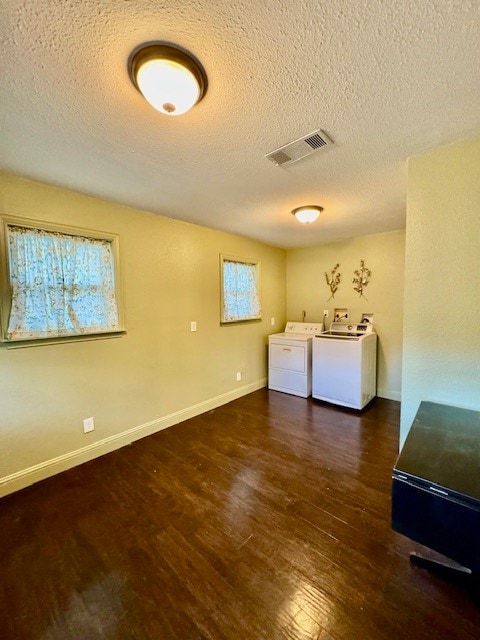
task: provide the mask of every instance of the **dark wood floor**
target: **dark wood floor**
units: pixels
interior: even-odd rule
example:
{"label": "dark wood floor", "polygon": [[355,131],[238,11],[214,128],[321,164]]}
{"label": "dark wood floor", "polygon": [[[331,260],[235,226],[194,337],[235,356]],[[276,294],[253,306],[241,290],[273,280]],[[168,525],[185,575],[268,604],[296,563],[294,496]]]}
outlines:
{"label": "dark wood floor", "polygon": [[397,453],[399,403],[378,399],[361,414],[279,393],[262,390],[3,499],[0,504],[0,637],[4,640],[192,640],[203,639],[408,640],[471,639],[480,637],[480,610],[467,590],[409,564],[408,553],[415,545],[391,531],[389,522],[391,471]]}

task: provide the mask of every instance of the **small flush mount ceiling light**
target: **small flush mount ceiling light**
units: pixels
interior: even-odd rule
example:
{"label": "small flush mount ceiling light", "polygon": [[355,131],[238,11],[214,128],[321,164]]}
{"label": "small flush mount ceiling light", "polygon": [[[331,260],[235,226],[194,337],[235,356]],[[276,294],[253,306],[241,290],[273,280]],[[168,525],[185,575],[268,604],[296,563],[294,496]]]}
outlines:
{"label": "small flush mount ceiling light", "polygon": [[323,207],[314,205],[309,205],[296,208],[291,212],[300,222],[305,224],[313,222],[319,217],[320,213],[324,210]]}
{"label": "small flush mount ceiling light", "polygon": [[162,43],[148,43],[139,46],[131,54],[128,63],[128,71],[133,84],[153,107],[165,115],[181,115],[190,109],[203,98],[207,90],[208,82],[205,71],[200,63],[192,54],[174,45]]}

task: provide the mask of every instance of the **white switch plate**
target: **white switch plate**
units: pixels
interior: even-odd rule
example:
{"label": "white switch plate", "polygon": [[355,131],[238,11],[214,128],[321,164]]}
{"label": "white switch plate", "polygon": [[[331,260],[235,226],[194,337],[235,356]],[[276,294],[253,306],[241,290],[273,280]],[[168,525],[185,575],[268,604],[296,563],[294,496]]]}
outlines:
{"label": "white switch plate", "polygon": [[87,433],[93,431],[95,427],[94,424],[94,417],[90,417],[83,420],[83,427],[84,433]]}
{"label": "white switch plate", "polygon": [[271,317],[271,326],[274,326],[275,324],[275,318],[273,317]]}
{"label": "white switch plate", "polygon": [[242,372],[237,372],[236,375],[236,381],[241,381],[242,379]]}
{"label": "white switch plate", "polygon": [[191,333],[192,332],[196,332],[197,330],[197,325],[196,321],[192,321],[190,324]]}

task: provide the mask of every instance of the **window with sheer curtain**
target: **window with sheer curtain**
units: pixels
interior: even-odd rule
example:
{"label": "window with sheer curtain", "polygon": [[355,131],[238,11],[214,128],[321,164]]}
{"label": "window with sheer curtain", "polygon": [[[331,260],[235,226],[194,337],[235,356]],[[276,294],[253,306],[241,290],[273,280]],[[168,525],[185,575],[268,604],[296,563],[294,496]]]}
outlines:
{"label": "window with sheer curtain", "polygon": [[36,340],[117,332],[121,331],[116,281],[115,236],[98,237],[54,230],[7,223],[5,228],[6,254],[8,269],[7,291],[9,300],[8,320],[4,323],[3,340],[10,341]]}
{"label": "window with sheer curtain", "polygon": [[261,319],[260,290],[260,263],[233,257],[221,256],[221,285],[222,291],[221,310],[221,321],[225,323]]}

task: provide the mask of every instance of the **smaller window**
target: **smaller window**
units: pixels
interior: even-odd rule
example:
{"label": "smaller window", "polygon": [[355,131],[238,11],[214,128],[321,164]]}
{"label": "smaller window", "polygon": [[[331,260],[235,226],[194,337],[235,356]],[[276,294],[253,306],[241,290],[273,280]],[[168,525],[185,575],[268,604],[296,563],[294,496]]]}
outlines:
{"label": "smaller window", "polygon": [[221,323],[229,323],[261,319],[260,290],[260,262],[230,256],[220,255],[221,275]]}
{"label": "smaller window", "polygon": [[121,332],[117,279],[117,240],[116,236],[13,218],[4,218],[2,250],[6,277],[2,281],[2,342],[32,341]]}

